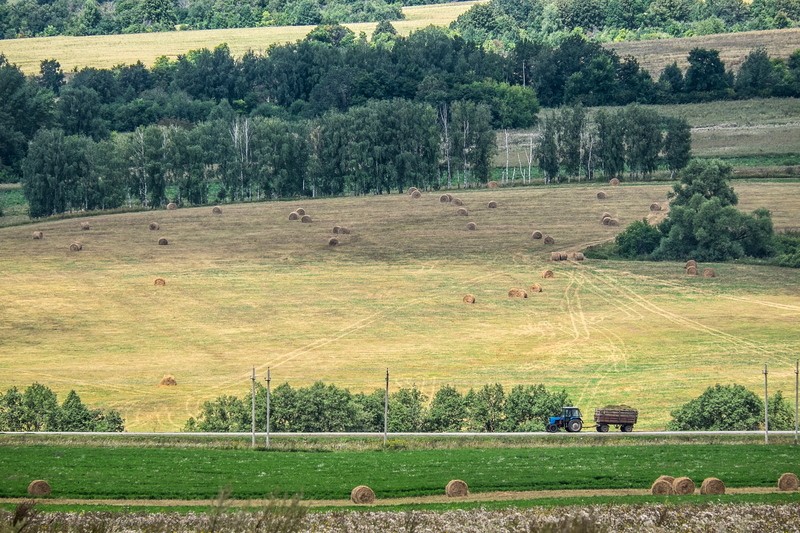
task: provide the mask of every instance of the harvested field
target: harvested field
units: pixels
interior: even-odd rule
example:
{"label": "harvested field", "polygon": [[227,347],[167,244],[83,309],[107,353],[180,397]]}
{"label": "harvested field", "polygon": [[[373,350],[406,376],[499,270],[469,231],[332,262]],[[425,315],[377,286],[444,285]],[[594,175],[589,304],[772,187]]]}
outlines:
{"label": "harvested field", "polygon": [[[223,394],[245,395],[253,363],[260,374],[270,365],[275,382],[304,387],[319,379],[360,393],[379,389],[386,367],[398,367],[392,389],[417,383],[428,396],[445,383],[464,391],[477,384],[500,382],[506,387],[542,382],[567,392],[580,407],[627,403],[640,409],[640,429],[663,428],[672,410],[716,383],[740,383],[757,392],[764,379],[751,361],[770,363],[770,388],[787,392],[794,386],[793,362],[785,354],[800,352],[796,323],[800,318],[800,271],[746,264],[713,264],[716,280],[684,275],[684,261],[671,263],[596,261],[558,264],[555,278],[541,279],[552,250],[531,239],[531,230],[541,228],[558,237],[558,250],[582,251],[588,243],[604,242],[625,228],[599,225],[597,203],[583,201],[596,193],[595,185],[459,191],[481,230],[465,236],[464,221],[432,195],[411,203],[406,195],[303,200],[317,223],[302,226],[285,220],[293,206],[280,201],[224,206],[224,225],[209,216],[210,206],[162,212],[172,246],[160,248],[146,226],[155,216],[150,212],[95,216],[92,231],[81,232],[75,218],[0,229],[0,293],[4,294],[0,378],[6,388],[42,382],[63,397],[73,388],[91,406],[120,409],[129,430],[178,430],[207,401]],[[800,183],[735,183],[742,210],[769,207],[777,230],[798,224]],[[607,209],[623,220],[642,220],[651,202],[664,200],[670,184],[626,184],[615,189]],[[325,245],[334,225],[358,220],[347,246],[331,250]],[[533,305],[507,297],[509,287],[527,288],[536,280],[546,286]],[[180,387],[157,387],[159,377],[168,372],[180,377]],[[84,251],[69,254],[68,244],[80,236]],[[480,304],[470,307],[459,301],[469,292]],[[168,280],[166,289],[152,286],[157,276]],[[44,231],[46,239],[32,240],[31,231]],[[572,355],[566,365],[560,356],[567,348]],[[489,198],[504,208],[487,209]],[[252,353],[267,354],[254,363]],[[666,397],[651,392],[670,389]]]}

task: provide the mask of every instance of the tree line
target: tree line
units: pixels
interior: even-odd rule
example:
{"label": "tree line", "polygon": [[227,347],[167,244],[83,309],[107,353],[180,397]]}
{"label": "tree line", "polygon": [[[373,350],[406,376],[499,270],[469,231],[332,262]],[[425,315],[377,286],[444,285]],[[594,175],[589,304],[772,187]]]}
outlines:
{"label": "tree line", "polygon": [[591,35],[595,40],[610,42],[684,37],[744,31],[780,29],[800,26],[800,4],[794,0],[709,0],[701,2],[689,0],[492,0],[474,6],[452,23],[451,27],[459,31],[467,40],[499,49],[513,47],[520,35],[532,40],[554,42],[575,31]]}
{"label": "tree line", "polygon": [[531,150],[536,157],[546,183],[557,182],[565,178],[594,179],[596,171],[601,171],[606,179],[622,177],[627,168],[630,179],[648,178],[659,166],[664,166],[674,173],[687,165],[691,156],[691,129],[686,119],[663,116],[653,110],[634,105],[608,112],[601,109],[591,117],[582,105],[558,109],[546,114],[539,124],[539,135],[535,142],[531,139]]}
{"label": "tree line", "polygon": [[117,411],[111,410],[92,409],[85,405],[75,391],[71,390],[60,405],[56,394],[48,387],[38,383],[34,383],[23,391],[13,387],[0,396],[0,431],[81,431],[104,432],[124,432],[124,421]]}
{"label": "tree line", "polygon": [[[402,388],[389,395],[388,430],[392,432],[446,432],[469,431],[486,432],[509,431],[544,431],[548,416],[559,414],[563,405],[571,405],[566,391],[550,391],[542,385],[517,385],[507,392],[501,384],[494,383],[462,393],[448,384],[438,389],[430,399],[415,386]],[[292,388],[287,382],[270,391],[270,430],[278,432],[382,432],[384,428],[385,390],[379,389],[371,393],[352,393],[348,390],[318,381],[309,387]],[[234,432],[251,430],[252,392],[242,398],[226,395],[204,403],[198,416],[187,421],[184,431]],[[266,431],[266,387],[256,383],[256,430]]]}
{"label": "tree line", "polygon": [[[560,415],[563,406],[573,405],[566,391],[550,391],[542,385],[516,385],[507,392],[501,384],[495,383],[461,393],[450,385],[441,386],[430,399],[415,386],[402,388],[390,394],[388,402],[388,432],[521,432],[544,431],[549,417]],[[270,430],[277,432],[383,432],[384,426],[385,390],[379,389],[371,393],[354,393],[334,385],[318,382],[308,387],[292,388],[287,382],[270,391]],[[756,430],[763,426],[764,402],[756,394],[740,385],[721,385],[717,384],[674,410],[666,429],[679,431],[702,430]],[[225,395],[204,403],[197,417],[192,417],[185,423],[184,432],[246,432],[252,429],[252,392],[242,397]],[[769,398],[770,429],[787,430],[794,428],[794,413],[779,390]],[[255,397],[256,431],[266,431],[266,388],[257,382]],[[584,411],[585,426],[590,425],[590,412]]]}

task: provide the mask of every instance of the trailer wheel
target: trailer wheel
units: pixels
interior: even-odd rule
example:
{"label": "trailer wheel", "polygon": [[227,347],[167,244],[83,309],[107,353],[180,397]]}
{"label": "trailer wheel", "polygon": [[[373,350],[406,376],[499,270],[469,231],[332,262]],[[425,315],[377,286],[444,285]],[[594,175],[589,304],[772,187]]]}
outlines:
{"label": "trailer wheel", "polygon": [[569,422],[567,427],[569,431],[574,432],[580,432],[582,428],[582,422],[583,421],[575,419],[577,420],[572,420]]}
{"label": "trailer wheel", "polygon": [[604,433],[609,431],[609,427],[608,424],[601,424],[596,427],[598,432],[602,432]]}
{"label": "trailer wheel", "polygon": [[554,424],[548,424],[546,427],[546,431],[550,433],[554,433],[558,431],[558,429],[556,425]]}
{"label": "trailer wheel", "polygon": [[624,432],[631,432],[633,428],[633,425],[631,424],[626,424],[621,426],[621,431]]}

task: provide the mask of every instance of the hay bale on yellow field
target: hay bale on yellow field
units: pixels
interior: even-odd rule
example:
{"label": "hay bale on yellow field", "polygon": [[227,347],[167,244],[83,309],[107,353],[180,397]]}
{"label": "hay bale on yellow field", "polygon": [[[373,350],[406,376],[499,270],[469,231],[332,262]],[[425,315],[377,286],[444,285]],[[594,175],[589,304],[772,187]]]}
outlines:
{"label": "hay bale on yellow field", "polygon": [[310,215],[302,215],[300,221],[303,223],[309,223],[313,222],[312,217],[311,219]]}
{"label": "hay bale on yellow field", "polygon": [[164,246],[169,244],[168,240],[167,239],[162,237],[158,239],[158,245],[160,245]]}
{"label": "hay bale on yellow field", "polygon": [[85,222],[81,222],[80,226],[82,231],[87,231],[91,229],[91,226],[89,222],[83,221]]}
{"label": "hay bale on yellow field", "polygon": [[687,267],[687,268],[691,266],[697,267],[698,266],[696,261],[693,259],[691,259],[686,262],[685,267]]}
{"label": "hay bale on yellow field", "polygon": [[474,304],[476,300],[473,294],[466,294],[463,298],[463,302],[469,304]]}
{"label": "hay bale on yellow field", "polygon": [[534,293],[542,293],[542,288],[540,284],[534,283],[529,288],[529,292]]}
{"label": "hay bale on yellow field", "polygon": [[561,260],[561,256],[560,252],[551,252],[550,260],[553,261],[559,261]]}
{"label": "hay bale on yellow field", "polygon": [[619,220],[615,218],[611,218],[610,220],[609,218],[608,225],[611,226],[619,226],[620,222]]}
{"label": "hay bale on yellow field", "polygon": [[676,495],[687,495],[695,493],[695,484],[690,478],[686,477],[677,477],[673,482],[673,489]]}
{"label": "hay bale on yellow field", "polygon": [[531,236],[533,240],[538,240],[543,238],[543,233],[540,231],[537,230],[533,232]]}
{"label": "hay bale on yellow field", "polygon": [[32,236],[34,240],[39,240],[43,239],[43,232],[41,231],[34,231]]}
{"label": "hay bale on yellow field", "polygon": [[583,261],[585,260],[585,256],[584,254],[580,252],[576,252],[574,255],[574,260],[577,261]]}
{"label": "hay bale on yellow field", "polygon": [[607,197],[606,193],[603,191],[599,191],[598,193],[597,191],[596,198],[599,199],[606,199]]}
{"label": "hay bale on yellow field", "polygon": [[452,480],[446,485],[445,492],[448,497],[463,497],[469,494],[468,486],[464,481],[460,480]]}
{"label": "hay bale on yellow field", "polygon": [[716,277],[716,274],[713,268],[705,268],[702,274],[704,278],[712,278]]}
{"label": "hay bale on yellow field", "polygon": [[73,252],[77,252],[82,250],[82,244],[78,242],[74,242],[70,244],[69,249],[69,250]]}
{"label": "hay bale on yellow field", "polygon": [[328,240],[328,245],[331,246],[335,246],[339,244],[338,238],[332,237]]}
{"label": "hay bale on yellow field", "polygon": [[156,222],[150,222],[148,228],[149,226],[149,230],[154,231],[155,231],[160,229],[160,225]]}
{"label": "hay bale on yellow field", "polygon": [[171,202],[167,204],[166,208],[169,210],[176,210],[178,207],[176,203],[172,202]]}
{"label": "hay bale on yellow field", "polygon": [[487,188],[494,189],[498,188],[499,186],[499,185],[497,181],[489,181],[487,184]]}
{"label": "hay bale on yellow field", "polygon": [[608,182],[613,186],[617,186],[620,184],[620,180],[617,178],[613,178]]}
{"label": "hay bale on yellow field", "polygon": [[541,277],[544,279],[549,279],[554,278],[554,272],[551,270],[545,270],[541,273]]}
{"label": "hay bale on yellow field", "polygon": [[548,235],[547,235],[543,237],[543,241],[545,245],[551,245],[555,244],[555,242],[554,238]]}
{"label": "hay bale on yellow field", "polygon": [[467,229],[468,230],[473,231],[477,229],[477,226],[475,222],[469,222],[466,227]]}
{"label": "hay bale on yellow field", "polygon": [[159,385],[164,386],[177,386],[177,382],[174,376],[170,375],[165,375],[160,381]]}
{"label": "hay bale on yellow field", "polygon": [[30,482],[27,488],[27,492],[29,496],[35,497],[39,497],[46,496],[50,495],[52,491],[51,487],[47,481],[43,480],[34,480]]}
{"label": "hay bale on yellow field", "polygon": [[341,227],[337,225],[333,227],[332,232],[334,234],[339,234],[341,229]]}
{"label": "hay bale on yellow field", "polygon": [[411,198],[416,199],[417,199],[421,198],[422,194],[419,190],[416,190],[411,193]]}
{"label": "hay bale on yellow field", "polygon": [[414,192],[418,192],[419,190],[419,189],[413,186],[412,186],[407,189],[407,193],[409,196],[413,194]]}
{"label": "hay bale on yellow field", "polygon": [[697,275],[698,273],[697,267],[693,266],[687,266],[685,270],[686,275]]}
{"label": "hay bale on yellow field", "polygon": [[650,205],[650,211],[655,211],[653,212],[661,211],[661,206],[659,203],[655,203],[655,202],[651,204]]}
{"label": "hay bale on yellow field", "polygon": [[508,297],[513,298],[528,298],[528,296],[527,292],[523,289],[515,288],[513,288],[508,291]]}
{"label": "hay bale on yellow field", "polygon": [[375,494],[373,490],[369,487],[365,485],[360,485],[351,490],[351,502],[358,504],[370,504],[375,502]]}
{"label": "hay bale on yellow field", "polygon": [[498,205],[496,201],[489,201],[487,205],[488,208],[497,208]]}
{"label": "hay bale on yellow field", "polygon": [[463,207],[462,207],[457,210],[457,214],[460,216],[468,216],[468,214],[469,214],[467,209]]}
{"label": "hay bale on yellow field", "polygon": [[718,495],[725,494],[725,484],[719,479],[714,477],[710,477],[703,480],[700,489],[700,494],[709,495]]}
{"label": "hay bale on yellow field", "polygon": [[166,283],[165,279],[161,278],[156,278],[154,281],[154,285],[157,286],[165,286],[166,284]]}
{"label": "hay bale on yellow field", "polygon": [[347,234],[347,235],[351,234],[351,230],[349,228],[345,227],[341,227],[339,233],[342,234]]}
{"label": "hay bale on yellow field", "polygon": [[212,209],[212,213],[215,214],[222,214],[222,211],[220,207],[218,206],[214,206]]}
{"label": "hay bale on yellow field", "polygon": [[298,208],[294,211],[301,217],[306,214],[306,212],[304,208]]}
{"label": "hay bale on yellow field", "polygon": [[449,203],[452,199],[452,197],[448,194],[442,194],[439,198],[440,203]]}
{"label": "hay bale on yellow field", "polygon": [[293,212],[289,214],[288,218],[290,221],[299,220],[300,216],[297,212]]}
{"label": "hay bale on yellow field", "polygon": [[460,199],[456,197],[453,197],[451,201],[454,205],[459,206],[463,206],[463,201]]}

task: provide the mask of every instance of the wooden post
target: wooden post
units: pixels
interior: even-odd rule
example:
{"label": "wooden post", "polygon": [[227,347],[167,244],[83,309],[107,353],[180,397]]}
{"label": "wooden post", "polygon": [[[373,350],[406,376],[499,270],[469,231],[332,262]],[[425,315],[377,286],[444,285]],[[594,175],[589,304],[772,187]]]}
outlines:
{"label": "wooden post", "polygon": [[255,448],[256,415],[255,408],[255,397],[256,393],[255,384],[256,377],[255,366],[252,370],[251,383],[251,434],[251,447]]}
{"label": "wooden post", "polygon": [[266,380],[267,384],[266,407],[266,448],[270,448],[270,394],[271,396],[270,385],[271,380],[270,373],[270,369],[268,366]]}
{"label": "wooden post", "polygon": [[763,372],[764,376],[764,388],[765,392],[764,395],[765,408],[764,406],[765,438],[765,444],[768,444],[768,429],[769,425],[768,414],[768,392],[767,377],[768,375],[767,364],[765,363]]}
{"label": "wooden post", "polygon": [[383,443],[385,448],[387,442],[388,426],[388,412],[389,390],[389,371],[388,367],[386,371],[385,386],[384,411],[384,432]]}
{"label": "wooden post", "polygon": [[800,387],[800,359],[796,363],[796,367],[795,371],[796,377],[796,387],[795,410],[795,427],[794,444],[797,445],[798,443],[798,398],[798,394]]}

